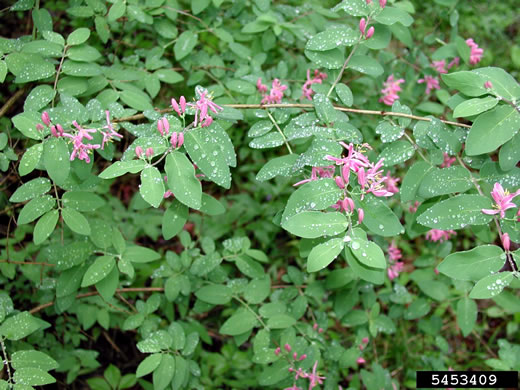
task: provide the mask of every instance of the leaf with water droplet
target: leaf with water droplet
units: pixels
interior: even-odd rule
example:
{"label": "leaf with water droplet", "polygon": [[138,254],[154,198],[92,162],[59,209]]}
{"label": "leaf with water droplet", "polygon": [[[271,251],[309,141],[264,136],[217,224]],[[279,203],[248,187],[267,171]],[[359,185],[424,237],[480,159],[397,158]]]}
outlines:
{"label": "leaf with water droplet", "polygon": [[513,280],[514,276],[513,272],[499,272],[495,274],[489,275],[478,281],[470,293],[469,297],[473,299],[486,299],[491,298],[501,293],[505,287],[507,287]]}
{"label": "leaf with water droplet", "polygon": [[324,243],[318,245],[313,248],[310,253],[307,260],[307,272],[315,272],[320,270],[326,267],[337,257],[344,247],[344,243],[342,238],[333,238]]}
{"label": "leaf with water droplet", "polygon": [[164,185],[164,181],[162,176],[158,169],[152,166],[148,166],[141,171],[141,184],[139,188],[140,193],[144,200],[155,208],[159,207],[164,195],[165,191]]}

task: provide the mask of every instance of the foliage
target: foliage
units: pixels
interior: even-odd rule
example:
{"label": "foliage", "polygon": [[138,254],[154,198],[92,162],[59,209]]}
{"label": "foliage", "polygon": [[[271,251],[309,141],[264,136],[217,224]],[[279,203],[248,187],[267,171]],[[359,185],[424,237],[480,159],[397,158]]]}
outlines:
{"label": "foliage", "polygon": [[265,388],[344,388],[390,389],[415,387],[415,370],[477,369],[520,370],[518,355],[520,227],[520,88],[514,68],[520,61],[518,42],[513,42],[508,53],[490,36],[512,18],[514,4],[489,5],[488,19],[505,14],[482,32],[468,23],[483,10],[454,0],[428,2],[344,0],[339,3],[317,1],[133,0],[46,2],[19,0],[0,14],[13,27],[0,42],[0,80],[12,96],[0,110],[0,169],[6,174],[2,182],[3,234],[0,256],[0,337],[4,367],[0,389],[79,384],[95,389]]}

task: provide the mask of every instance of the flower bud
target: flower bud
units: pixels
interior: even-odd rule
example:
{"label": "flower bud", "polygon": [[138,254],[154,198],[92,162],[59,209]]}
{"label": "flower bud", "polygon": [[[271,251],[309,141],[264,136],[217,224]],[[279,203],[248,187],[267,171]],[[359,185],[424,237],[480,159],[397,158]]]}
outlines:
{"label": "flower bud", "polygon": [[288,352],[290,352],[292,348],[291,347],[290,345],[286,343],[284,346],[285,350]]}
{"label": "flower bud", "polygon": [[142,158],[141,157],[143,153],[143,150],[141,146],[137,146],[135,149],[135,153],[138,158]]}
{"label": "flower bud", "polygon": [[172,107],[179,116],[182,116],[181,111],[177,102],[173,97],[171,100],[171,103]]}
{"label": "flower bud", "polygon": [[293,353],[293,358],[294,360],[298,360],[298,356],[296,352]]}
{"label": "flower bud", "polygon": [[503,247],[506,252],[509,252],[510,248],[510,238],[508,234],[509,233],[504,233],[501,238],[502,243]]}
{"label": "flower bud", "polygon": [[45,125],[49,126],[51,123],[51,121],[48,112],[46,112],[46,111],[42,113],[41,118]]}
{"label": "flower bud", "polygon": [[372,0],[366,0],[367,5],[371,4]]}
{"label": "flower bud", "polygon": [[302,360],[306,359],[307,355],[306,354],[302,354],[299,359],[299,361],[304,361]]}
{"label": "flower bud", "polygon": [[54,125],[52,125],[50,129],[51,133],[54,137],[58,137],[60,136]]}
{"label": "flower bud", "polygon": [[380,7],[384,9],[386,5],[387,1],[388,0],[379,0]]}
{"label": "flower bud", "polygon": [[279,347],[277,347],[274,352],[277,357],[280,353],[281,351],[281,348]]}
{"label": "flower bud", "polygon": [[358,223],[362,223],[364,218],[364,210],[362,208],[358,208],[357,213],[358,211]]}
{"label": "flower bud", "polygon": [[369,342],[369,338],[368,337],[364,337],[363,339],[362,337],[362,342],[363,344],[367,344]]}
{"label": "flower bud", "polygon": [[62,136],[64,135],[64,131],[63,127],[59,124],[57,124],[56,129],[57,127],[58,136]]}
{"label": "flower bud", "polygon": [[157,124],[158,130],[162,136],[166,135],[166,137],[169,133],[169,128],[170,126],[168,120],[165,118],[167,117],[164,117],[160,119]]}
{"label": "flower bud", "polygon": [[319,328],[318,331],[318,333],[321,333],[319,334],[323,333],[324,329],[323,328]]}
{"label": "flower bud", "polygon": [[181,96],[180,101],[180,107],[182,114],[184,114],[186,109],[186,100],[184,96]]}
{"label": "flower bud", "polygon": [[366,363],[365,359],[361,357],[359,357],[356,362],[359,364],[363,364]]}
{"label": "flower bud", "polygon": [[177,148],[178,137],[178,133],[176,132],[172,132],[171,139],[170,137],[170,142],[173,148]]}
{"label": "flower bud", "polygon": [[366,39],[368,39],[372,37],[375,31],[374,27],[373,26],[369,28],[366,34]]}
{"label": "flower bud", "polygon": [[39,123],[37,125],[36,123],[36,128],[38,131],[42,131],[44,128],[44,126]]}
{"label": "flower bud", "polygon": [[343,179],[339,176],[336,176],[335,181],[337,185],[340,189],[344,189],[345,188],[345,184]]}
{"label": "flower bud", "polygon": [[487,80],[484,84],[484,88],[489,89],[493,88],[493,86],[492,82],[488,80],[488,82]]}
{"label": "flower bud", "polygon": [[147,158],[151,158],[152,157],[154,152],[153,150],[154,149],[150,147],[148,148],[147,148],[145,153]]}
{"label": "flower bud", "polygon": [[206,127],[210,126],[213,121],[213,118],[211,116],[207,116],[203,123],[202,122],[201,127]]}
{"label": "flower bud", "polygon": [[366,29],[366,19],[362,17],[359,23],[359,29],[362,35],[365,35]]}
{"label": "flower bud", "polygon": [[318,327],[318,324],[316,323],[314,323],[313,328],[315,331]]}
{"label": "flower bud", "polygon": [[184,142],[184,136],[183,132],[180,132],[178,136],[177,148],[183,147],[182,146]]}

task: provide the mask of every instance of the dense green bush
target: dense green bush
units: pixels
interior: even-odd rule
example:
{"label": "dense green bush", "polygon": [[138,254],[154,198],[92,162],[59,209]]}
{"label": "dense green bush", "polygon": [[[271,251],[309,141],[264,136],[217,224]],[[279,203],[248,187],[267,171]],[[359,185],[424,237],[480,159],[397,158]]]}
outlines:
{"label": "dense green bush", "polygon": [[3,366],[0,389],[27,389],[45,385],[92,389],[269,388],[380,389],[415,388],[416,370],[520,370],[519,301],[520,99],[520,46],[514,40],[518,24],[515,2],[400,1],[370,0],[317,1],[221,0],[84,0],[58,1],[20,0],[1,11],[0,78],[5,92],[0,110],[0,148],[2,231],[0,262],[0,337]]}

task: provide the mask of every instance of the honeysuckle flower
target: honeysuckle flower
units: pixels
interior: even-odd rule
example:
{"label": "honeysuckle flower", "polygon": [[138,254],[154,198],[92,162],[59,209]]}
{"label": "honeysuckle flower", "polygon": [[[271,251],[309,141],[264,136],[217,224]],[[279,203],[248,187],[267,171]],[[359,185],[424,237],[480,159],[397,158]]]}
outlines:
{"label": "honeysuckle flower", "polygon": [[456,157],[451,157],[446,153],[444,153],[444,160],[442,164],[439,166],[442,168],[447,168],[451,166],[456,160]]}
{"label": "honeysuckle flower", "polygon": [[392,73],[383,84],[384,88],[380,91],[384,96],[378,100],[391,107],[395,101],[399,99],[398,92],[402,91],[400,84],[405,82],[403,78],[395,80],[394,76]]}
{"label": "honeysuckle flower", "polygon": [[181,147],[183,145],[184,141],[184,134],[183,132],[177,133],[179,132],[172,132],[172,134],[170,138],[170,142],[172,146],[172,147],[176,148],[176,149]]}
{"label": "honeysuckle flower", "polygon": [[42,113],[41,118],[43,122],[44,122],[46,126],[50,126],[51,122],[48,112],[47,113],[46,111]]}
{"label": "honeysuckle flower", "polygon": [[362,35],[364,36],[366,31],[366,20],[365,18],[361,18],[359,24],[359,29]]}
{"label": "honeysuckle flower", "polygon": [[417,211],[418,207],[421,204],[417,201],[415,201],[415,203],[409,207],[409,210],[411,213],[415,213]]}
{"label": "honeysuckle flower", "polygon": [[443,242],[451,238],[451,236],[457,235],[456,234],[456,232],[452,230],[446,230],[432,229],[426,233],[426,239],[433,242]]}
{"label": "honeysuckle flower", "polygon": [[492,89],[493,87],[493,86],[492,82],[488,80],[488,82],[487,80],[484,84],[484,88],[488,89]]}
{"label": "honeysuckle flower", "polygon": [[470,57],[469,64],[474,65],[481,61],[481,59],[483,55],[484,50],[477,45],[472,38],[470,38],[466,40],[466,44],[470,47],[471,51],[470,52]]}
{"label": "honeysuckle flower", "polygon": [[388,0],[379,0],[379,3],[381,8],[385,8],[387,1]]}
{"label": "honeysuckle flower", "polygon": [[293,384],[293,386],[283,389],[286,390],[301,390],[303,389],[297,386],[295,385],[297,384]]}
{"label": "honeysuckle flower", "polygon": [[286,343],[284,346],[284,347],[287,352],[291,352],[292,349],[290,345]]}
{"label": "honeysuckle flower", "polygon": [[367,5],[371,4],[372,2],[372,0],[366,0]]}
{"label": "honeysuckle flower", "polygon": [[357,212],[358,218],[358,223],[362,223],[364,219],[364,210],[362,208],[358,208]]}
{"label": "honeysuckle flower", "polygon": [[450,69],[455,66],[458,66],[460,62],[460,58],[459,57],[455,57],[447,66],[447,69]]}
{"label": "honeysuckle flower", "polygon": [[439,61],[433,61],[431,65],[432,65],[433,69],[434,67],[438,73],[444,74],[448,73],[448,70],[446,68],[446,62],[445,60],[441,60]]}
{"label": "honeysuckle flower", "polygon": [[268,89],[268,87],[266,85],[262,84],[262,79],[260,78],[259,77],[256,84],[258,91],[262,94],[263,94],[267,93]]}
{"label": "honeysuckle flower", "polygon": [[503,247],[506,252],[509,252],[510,248],[510,238],[508,234],[509,233],[504,233],[503,235],[502,233],[501,239]]}
{"label": "honeysuckle flower", "polygon": [[135,153],[138,158],[141,158],[143,154],[143,150],[141,146],[137,146],[135,149]]}
{"label": "honeysuckle flower", "polygon": [[335,181],[337,185],[340,189],[344,189],[345,187],[345,183],[342,177],[340,176],[336,176],[335,179]]}
{"label": "honeysuckle flower", "polygon": [[262,98],[261,104],[269,104],[280,103],[282,100],[284,93],[284,92],[287,88],[287,86],[281,84],[279,79],[274,79],[272,83],[272,86],[269,95],[264,95],[263,100]]}
{"label": "honeysuckle flower", "polygon": [[158,130],[161,135],[163,136],[167,136],[169,135],[169,131],[170,125],[166,117],[162,117],[164,118],[159,119],[157,125]]}
{"label": "honeysuckle flower", "polygon": [[371,26],[368,30],[366,34],[365,38],[368,39],[372,37],[375,31],[375,30],[374,26]]}
{"label": "honeysuckle flower", "polygon": [[153,148],[150,147],[146,149],[145,154],[147,158],[149,158],[153,157],[153,152],[154,154]]}
{"label": "honeysuckle flower", "polygon": [[397,184],[400,180],[400,178],[395,178],[391,176],[390,171],[387,171],[387,173],[384,177],[386,184],[386,190],[393,193],[394,194],[399,192],[399,190],[397,186]]}
{"label": "honeysuckle flower", "polygon": [[208,112],[211,111],[214,113],[218,113],[219,110],[223,110],[223,108],[212,101],[209,95],[207,90],[203,90],[200,94],[199,100],[194,103],[188,103],[187,105],[195,108],[195,115],[194,126],[197,126],[198,123],[203,123],[207,126],[212,123],[213,118],[209,122],[204,120],[210,117]]}
{"label": "honeysuckle flower", "polygon": [[402,271],[404,267],[404,263],[402,262],[395,262],[389,266],[387,270],[387,274],[390,280],[392,280],[398,277],[399,273],[402,272]]}
{"label": "honeysuckle flower", "polygon": [[280,353],[281,351],[281,348],[279,347],[277,347],[274,352],[277,357]]}
{"label": "honeysuckle flower", "polygon": [[309,379],[309,390],[313,389],[313,388],[319,384],[323,384],[323,380],[327,378],[323,376],[320,376],[317,372],[317,368],[318,362],[317,360],[313,366],[313,369],[311,374],[307,374],[307,379]]}
{"label": "honeysuckle flower", "polygon": [[327,79],[327,75],[324,73],[320,72],[316,69],[314,72],[314,75],[311,79],[310,70],[309,68],[307,71],[307,80],[302,87],[302,97],[304,97],[308,99],[308,100],[312,100],[312,96],[315,92],[311,89],[312,84],[321,84],[326,77]]}
{"label": "honeysuckle flower", "polygon": [[[57,133],[64,137],[71,139],[73,146],[73,150],[70,157],[70,161],[73,161],[76,157],[80,160],[83,160],[88,163],[90,162],[89,154],[92,150],[97,149],[101,147],[101,145],[95,144],[87,144],[83,143],[83,139],[92,140],[93,138],[91,134],[96,132],[96,129],[85,129],[80,126],[76,121],[71,122],[77,130],[77,134],[73,135],[64,132],[60,125],[57,126]],[[52,127],[51,130],[52,133]]]}
{"label": "honeysuckle flower", "polygon": [[358,364],[362,364],[366,363],[366,361],[363,357],[359,357],[356,361]]}
{"label": "honeysuckle flower", "polygon": [[103,136],[102,142],[101,149],[104,149],[105,144],[108,142],[112,141],[112,139],[116,137],[119,138],[123,138],[123,135],[120,134],[116,132],[110,120],[110,113],[107,109],[105,112],[106,116],[106,120],[107,124],[102,128],[107,130],[106,132],[104,131],[100,131]]}
{"label": "honeysuckle flower", "polygon": [[424,78],[418,80],[418,84],[426,83],[426,89],[425,93],[428,94],[430,93],[432,89],[440,89],[439,80],[437,77],[434,77],[429,75],[425,75]]}
{"label": "honeysuckle flower", "polygon": [[185,114],[186,104],[186,100],[184,96],[181,96],[178,104],[174,98],[171,99],[171,103],[172,107],[179,116],[183,116]]}
{"label": "honeysuckle flower", "polygon": [[211,116],[207,116],[201,124],[201,127],[209,127],[213,121],[213,118]]}
{"label": "honeysuckle flower", "polygon": [[[339,211],[343,211],[348,213],[352,213],[354,211],[355,207],[354,202],[351,198],[345,197],[344,199],[340,200],[335,204],[331,206],[333,208]],[[317,328],[317,324],[316,323],[316,327],[315,330]]]}
{"label": "honeysuckle flower", "polygon": [[396,246],[394,241],[392,241],[388,248],[388,252],[390,260],[395,261],[399,260],[402,258],[402,254],[400,249]]}
{"label": "honeysuckle flower", "polygon": [[307,355],[306,354],[302,354],[299,359],[299,361],[302,361],[306,359],[307,357]]}
{"label": "honeysuckle flower", "polygon": [[495,202],[494,209],[482,209],[482,213],[490,215],[500,214],[500,218],[504,218],[506,210],[518,207],[512,201],[516,196],[520,195],[520,189],[513,193],[509,193],[508,191],[503,189],[502,185],[500,183],[496,182],[491,193],[491,195]]}
{"label": "honeysuckle flower", "polygon": [[324,167],[313,167],[311,171],[311,177],[307,179],[302,180],[292,185],[294,186],[298,186],[305,183],[312,181],[317,180],[320,178],[332,178],[334,175],[334,167],[332,166],[328,166]]}
{"label": "honeysuckle flower", "polygon": [[36,123],[36,128],[38,131],[42,131],[44,128],[44,126],[39,123],[37,125]]}

